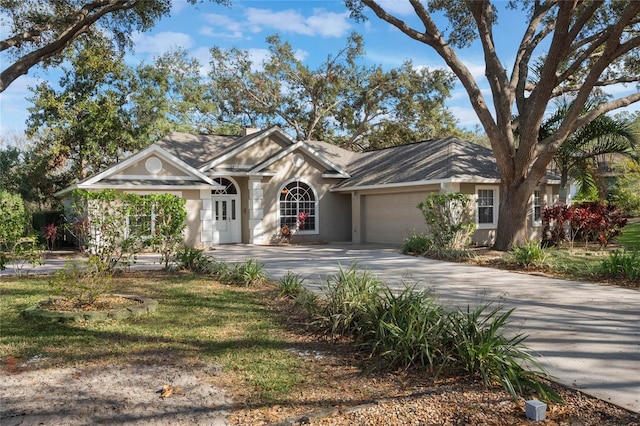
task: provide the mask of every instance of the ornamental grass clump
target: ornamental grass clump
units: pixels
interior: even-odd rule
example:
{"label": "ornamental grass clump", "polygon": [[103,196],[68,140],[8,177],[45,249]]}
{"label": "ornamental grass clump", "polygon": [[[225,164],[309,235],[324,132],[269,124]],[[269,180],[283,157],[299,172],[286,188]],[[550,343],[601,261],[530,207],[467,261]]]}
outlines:
{"label": "ornamental grass clump", "polygon": [[384,289],[377,299],[377,303],[370,305],[362,322],[362,333],[358,338],[362,347],[369,351],[371,355],[379,358],[381,364],[390,369],[426,368],[432,368],[446,359],[446,355],[442,353],[442,344],[445,333],[445,317],[442,308],[428,291],[419,291],[414,287],[406,286],[404,290],[398,294],[394,294],[390,289]]}
{"label": "ornamental grass clump", "polygon": [[608,277],[615,278],[622,277],[634,281],[640,286],[640,251],[635,250],[633,251],[615,250],[609,254],[609,257],[602,260],[600,267],[601,273]]}
{"label": "ornamental grass clump", "polygon": [[377,302],[377,294],[381,282],[368,271],[359,273],[355,265],[346,271],[340,266],[338,275],[327,280],[327,285],[324,290],[325,296],[325,302],[314,321],[322,332],[334,338],[340,335],[352,337],[358,336],[365,315]]}
{"label": "ornamental grass clump", "polygon": [[540,268],[544,266],[547,258],[547,252],[538,242],[531,241],[520,247],[514,247],[510,255],[516,265],[526,268]]}
{"label": "ornamental grass clump", "polygon": [[304,280],[300,275],[291,271],[287,271],[287,273],[280,279],[279,286],[279,292],[280,296],[285,296],[294,299],[300,294],[303,288],[303,284]]}
{"label": "ornamental grass clump", "polygon": [[388,288],[380,289],[380,282],[367,272],[359,273],[353,265],[347,272],[341,268],[337,276],[329,280],[318,314],[314,316],[319,331],[334,337],[349,337],[375,361],[375,366],[392,370],[416,368],[434,371],[437,376],[441,371],[462,372],[473,377],[477,377],[487,386],[499,384],[515,398],[535,394],[546,401],[561,402],[561,398],[544,380],[549,377],[524,345],[525,336],[521,333],[509,338],[504,329],[513,310],[489,309],[489,305],[447,312],[428,291],[421,291],[415,286],[405,286],[404,290],[397,293]]}
{"label": "ornamental grass clump", "polygon": [[266,275],[264,269],[264,265],[253,259],[247,259],[244,263],[237,264],[232,267],[222,266],[224,263],[220,265],[220,270],[218,274],[218,280],[224,284],[240,286],[249,286],[259,284],[266,280]]}
{"label": "ornamental grass clump", "polygon": [[503,329],[507,324],[513,309],[506,311],[497,308],[489,310],[490,305],[484,305],[473,310],[469,307],[465,310],[459,309],[448,314],[446,329],[448,335],[446,339],[448,358],[453,365],[464,369],[469,375],[481,378],[486,387],[497,381],[514,399],[529,393],[535,393],[545,400],[555,402],[562,402],[561,397],[541,379],[549,376],[524,346],[526,336],[519,334],[512,337],[505,336]]}

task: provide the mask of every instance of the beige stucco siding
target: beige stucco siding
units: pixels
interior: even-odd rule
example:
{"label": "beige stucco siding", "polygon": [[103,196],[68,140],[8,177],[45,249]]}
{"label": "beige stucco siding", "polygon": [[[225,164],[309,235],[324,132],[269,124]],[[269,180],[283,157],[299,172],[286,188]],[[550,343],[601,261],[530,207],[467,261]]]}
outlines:
{"label": "beige stucco siding", "polygon": [[[188,175],[185,171],[175,166],[162,158],[150,155],[134,163],[130,166],[121,171],[117,174],[123,175],[136,176],[184,176]],[[162,165],[162,170],[152,175],[146,168],[146,160],[152,157],[154,157],[160,160]]]}
{"label": "beige stucco siding", "polygon": [[226,161],[222,164],[229,166],[242,166],[257,165],[265,161],[282,150],[284,146],[284,143],[275,138],[267,138],[258,142],[257,142]]}
{"label": "beige stucco siding", "polygon": [[330,188],[336,183],[336,179],[323,178],[322,175],[326,168],[304,153],[305,162],[300,166],[294,166],[292,159],[294,152],[271,165],[270,169],[276,172],[275,176],[263,179],[264,203],[264,214],[262,225],[265,236],[265,242],[271,242],[277,238],[279,231],[279,221],[278,202],[282,187],[293,180],[300,180],[311,186],[315,191],[318,203],[316,212],[318,219],[316,232],[294,237],[294,241],[350,241],[351,219],[351,202],[349,194],[330,193]]}

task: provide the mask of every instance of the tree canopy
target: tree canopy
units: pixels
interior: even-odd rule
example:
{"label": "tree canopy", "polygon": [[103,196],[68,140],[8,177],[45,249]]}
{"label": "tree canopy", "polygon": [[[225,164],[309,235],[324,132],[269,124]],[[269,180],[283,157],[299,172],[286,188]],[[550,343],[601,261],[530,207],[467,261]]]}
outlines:
{"label": "tree canopy", "polygon": [[[2,61],[6,65],[0,74],[0,92],[4,91],[15,79],[29,71],[34,65],[41,64],[45,66],[59,63],[63,57],[62,53],[80,37],[90,40],[105,33],[120,46],[124,47],[130,44],[131,33],[135,31],[145,31],[151,28],[158,19],[170,13],[171,0],[0,0],[0,13],[5,17],[8,30],[7,36],[0,41],[0,51],[8,54],[12,60]],[[227,0],[211,0],[220,3],[227,3]],[[184,0],[193,4],[199,0]]]}
{"label": "tree canopy", "polygon": [[254,127],[265,127],[276,124],[293,132],[298,140],[313,139],[329,141],[353,149],[368,149],[449,135],[457,132],[455,120],[443,104],[453,87],[453,75],[441,69],[416,69],[409,60],[398,68],[383,70],[381,66],[365,66],[360,63],[364,53],[362,37],[353,33],[342,50],[331,56],[314,70],[298,59],[292,46],[274,35],[267,39],[270,55],[262,64],[256,64],[251,61],[249,52],[237,49],[224,50],[216,47],[211,49],[212,57],[210,77],[212,97],[220,108],[219,117],[223,122],[237,122]]}
{"label": "tree canopy", "polygon": [[[446,63],[465,89],[472,105],[491,143],[501,176],[499,214],[495,248],[505,250],[526,241],[526,218],[530,196],[546,175],[547,167],[570,135],[605,113],[640,101],[640,90],[616,97],[606,97],[592,109],[584,109],[587,99],[613,85],[640,82],[640,2],[629,0],[622,1],[540,0],[512,1],[501,3],[484,0],[457,2],[408,0],[414,12],[408,17],[391,12],[381,0],[344,0],[355,18],[364,19],[368,10],[411,38],[434,50]],[[516,51],[498,52],[494,40],[494,31],[503,6],[519,10],[522,16],[522,32]],[[488,102],[469,69],[460,56],[461,51],[478,41],[484,57],[486,77],[490,87],[493,107]],[[552,100],[563,95],[572,97],[572,103],[557,129],[540,141],[538,131]],[[445,24],[437,25],[435,15],[444,19]],[[506,58],[514,58],[508,68]]]}
{"label": "tree canopy", "polygon": [[55,90],[46,81],[31,89],[35,95],[30,99],[34,105],[29,108],[30,114],[27,124],[27,135],[35,139],[39,150],[50,155],[53,168],[66,169],[78,180],[82,180],[91,173],[95,173],[123,158],[124,154],[141,148],[140,139],[136,133],[136,127],[126,109],[128,101],[129,89],[128,83],[132,77],[130,68],[125,65],[121,54],[115,52],[110,43],[105,39],[101,44],[93,44],[72,53],[70,65],[63,67],[64,74],[59,83],[61,90]]}

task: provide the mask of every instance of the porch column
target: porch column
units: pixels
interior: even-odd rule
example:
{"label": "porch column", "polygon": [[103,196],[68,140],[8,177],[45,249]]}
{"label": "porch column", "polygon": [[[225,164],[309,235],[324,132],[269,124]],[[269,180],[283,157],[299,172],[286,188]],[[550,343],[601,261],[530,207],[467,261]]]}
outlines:
{"label": "porch column", "polygon": [[264,233],[262,225],[264,200],[261,177],[250,177],[249,180],[248,204],[249,208],[249,243],[254,244],[264,244]]}
{"label": "porch column", "polygon": [[202,207],[200,211],[201,228],[200,239],[203,247],[209,247],[214,244],[213,237],[213,218],[212,201],[211,190],[207,189],[208,190],[200,190],[200,198]]}
{"label": "porch column", "polygon": [[351,207],[352,215],[352,243],[357,244],[363,243],[362,228],[362,220],[361,199],[361,195],[354,191],[351,194],[352,209]]}

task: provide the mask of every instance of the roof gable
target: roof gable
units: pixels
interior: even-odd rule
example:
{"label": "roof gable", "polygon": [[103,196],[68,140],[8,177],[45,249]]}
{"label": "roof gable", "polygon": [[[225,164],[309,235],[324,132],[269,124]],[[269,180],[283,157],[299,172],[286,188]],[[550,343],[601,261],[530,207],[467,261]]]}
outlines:
{"label": "roof gable", "polygon": [[349,178],[350,176],[344,169],[331,161],[303,141],[300,141],[296,143],[270,157],[250,170],[250,173],[259,173],[265,171],[265,169],[274,163],[288,155],[296,151],[302,151],[318,163],[326,168],[325,177],[345,178]]}
{"label": "roof gable", "polygon": [[[62,190],[57,193],[58,196],[63,195],[76,189],[102,188],[105,185],[100,182],[109,183],[105,186],[112,187],[116,187],[131,182],[137,181],[146,185],[153,185],[155,181],[159,185],[168,186],[173,182],[177,183],[181,180],[186,181],[190,181],[195,184],[205,184],[214,187],[219,187],[219,185],[209,177],[172,154],[168,152],[157,144],[153,144],[115,165],[76,184]],[[135,164],[149,158],[158,158],[160,162],[154,162],[147,167],[146,173],[139,175],[120,174]],[[173,170],[184,172],[184,176],[170,176],[160,173],[154,173],[153,167],[158,166],[162,167],[162,160],[168,163]]]}

